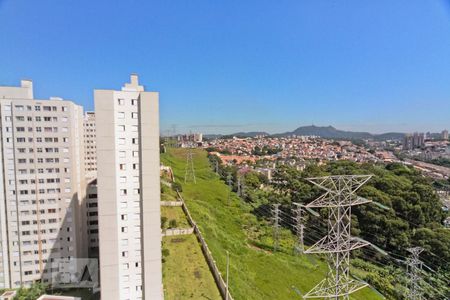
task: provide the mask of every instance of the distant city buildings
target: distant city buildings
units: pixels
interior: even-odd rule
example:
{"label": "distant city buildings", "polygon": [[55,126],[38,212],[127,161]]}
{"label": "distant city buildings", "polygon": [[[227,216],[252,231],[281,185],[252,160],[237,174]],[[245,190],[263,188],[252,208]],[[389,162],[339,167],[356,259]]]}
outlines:
{"label": "distant city buildings", "polygon": [[198,146],[199,145],[203,142],[203,134],[201,133],[189,133],[191,134],[187,134],[179,135],[177,137],[177,142],[178,146],[183,148],[186,147]]}
{"label": "distant city buildings", "polygon": [[133,300],[138,299],[155,300],[163,298],[161,248],[160,201],[159,124],[158,104],[160,95],[156,92],[145,92],[143,86],[139,85],[137,75],[131,75],[131,82],[126,84],[120,91],[112,90],[95,90],[95,103],[97,146],[97,163],[98,177],[97,181],[101,287],[101,299],[116,300]]}
{"label": "distant city buildings", "polygon": [[412,134],[406,134],[404,138],[403,145],[403,149],[406,150],[412,150],[414,149],[423,147],[425,143],[425,134],[423,133],[416,133]]}
{"label": "distant city buildings", "polygon": [[443,140],[448,140],[449,138],[449,134],[448,130],[444,130],[443,132],[442,130],[441,136]]}

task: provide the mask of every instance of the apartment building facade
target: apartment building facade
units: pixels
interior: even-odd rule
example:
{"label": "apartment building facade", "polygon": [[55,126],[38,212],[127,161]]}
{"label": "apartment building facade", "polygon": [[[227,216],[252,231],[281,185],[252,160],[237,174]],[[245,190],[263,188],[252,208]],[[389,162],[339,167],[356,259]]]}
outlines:
{"label": "apartment building facade", "polygon": [[159,94],[155,92],[146,92],[139,83],[137,75],[131,75],[131,81],[120,90],[94,90],[97,145],[97,165],[98,219],[99,225],[101,293],[102,299],[115,300],[135,300],[139,299],[156,300],[163,298],[162,281],[160,211],[159,144]]}
{"label": "apartment building facade", "polygon": [[87,253],[85,242],[86,229],[83,220],[85,207],[82,203],[85,196],[83,129],[83,108],[70,101],[54,98],[47,100],[38,100],[33,98],[33,85],[31,81],[23,80],[20,87],[0,87],[0,124],[1,128],[0,161],[0,288],[17,288],[23,285],[28,285],[37,280],[49,282],[52,275],[51,263],[58,258],[70,259],[78,257],[86,257]]}
{"label": "apartment building facade", "polygon": [[88,179],[96,178],[97,174],[97,170],[96,147],[96,133],[95,116],[95,112],[90,111],[85,113],[84,118],[83,126],[84,134],[83,133],[84,139],[84,156],[85,174]]}

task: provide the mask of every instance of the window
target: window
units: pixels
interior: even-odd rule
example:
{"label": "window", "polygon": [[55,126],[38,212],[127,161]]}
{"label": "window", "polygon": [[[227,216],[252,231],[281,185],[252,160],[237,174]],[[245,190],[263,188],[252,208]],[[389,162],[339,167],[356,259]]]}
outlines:
{"label": "window", "polygon": [[35,106],[35,111],[40,111],[41,109],[41,107],[39,106]]}
{"label": "window", "polygon": [[132,99],[131,102],[132,105],[137,105],[137,99]]}
{"label": "window", "polygon": [[125,130],[125,125],[119,125],[118,128],[119,133],[120,132],[124,132]]}
{"label": "window", "polygon": [[119,97],[118,101],[118,105],[120,105],[121,106],[125,104],[125,103],[124,99],[120,99]]}
{"label": "window", "polygon": [[125,145],[125,138],[120,138],[118,139],[119,145]]}
{"label": "window", "polygon": [[126,158],[126,152],[124,151],[119,151],[119,158]]}
{"label": "window", "polygon": [[64,112],[68,111],[68,107],[66,106],[62,106],[62,111]]}
{"label": "window", "polygon": [[138,138],[132,138],[132,144],[138,144]]}
{"label": "window", "polygon": [[118,119],[124,119],[125,117],[125,113],[123,112],[118,112]]}
{"label": "window", "polygon": [[137,119],[138,118],[138,114],[136,112],[132,112],[131,115],[131,116],[133,119]]}
{"label": "window", "polygon": [[120,195],[123,196],[127,195],[127,189],[120,189]]}
{"label": "window", "polygon": [[126,164],[119,164],[119,169],[122,170],[126,170]]}

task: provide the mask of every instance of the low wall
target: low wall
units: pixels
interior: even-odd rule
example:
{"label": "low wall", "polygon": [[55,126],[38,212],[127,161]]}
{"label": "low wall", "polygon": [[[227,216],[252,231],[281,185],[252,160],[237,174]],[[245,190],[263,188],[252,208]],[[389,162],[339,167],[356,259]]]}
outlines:
{"label": "low wall", "polygon": [[191,228],[176,228],[163,230],[162,235],[163,236],[168,236],[185,235],[191,234],[194,232],[194,228],[193,227]]}
{"label": "low wall", "polygon": [[201,245],[202,251],[207,262],[211,272],[217,285],[223,299],[233,300],[233,299],[229,291],[227,296],[227,288],[226,283],[223,278],[218,268],[210,250],[209,249],[205,240],[204,239],[200,230],[191,216],[189,211],[180,193],[177,192],[178,196],[182,203],[182,207],[188,219],[189,223],[193,226],[194,232],[198,240]]}
{"label": "low wall", "polygon": [[161,201],[161,206],[171,207],[175,207],[175,206],[179,207],[183,206],[183,202],[181,201]]}

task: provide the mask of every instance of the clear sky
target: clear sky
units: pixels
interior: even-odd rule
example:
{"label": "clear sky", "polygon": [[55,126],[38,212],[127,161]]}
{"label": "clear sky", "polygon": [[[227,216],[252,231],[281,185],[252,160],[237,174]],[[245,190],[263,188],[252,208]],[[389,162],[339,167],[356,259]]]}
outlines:
{"label": "clear sky", "polygon": [[332,125],[340,129],[361,130],[374,132],[428,130],[439,131],[450,126],[450,0],[369,0],[341,1],[295,0],[291,1],[179,0],[146,1],[82,0],[73,1],[55,0],[0,0],[0,85],[18,85],[21,78],[33,79],[36,97],[62,96],[93,110],[93,88],[120,88],[132,72],[136,72],[147,89],[160,92],[162,133],[176,124],[177,132],[190,131],[229,133],[239,131],[264,130],[272,133],[292,130],[301,125]]}

